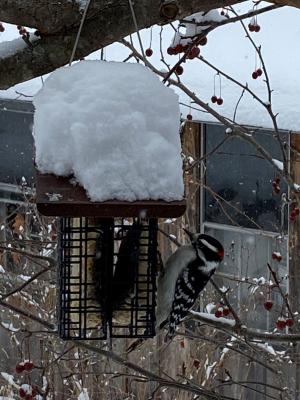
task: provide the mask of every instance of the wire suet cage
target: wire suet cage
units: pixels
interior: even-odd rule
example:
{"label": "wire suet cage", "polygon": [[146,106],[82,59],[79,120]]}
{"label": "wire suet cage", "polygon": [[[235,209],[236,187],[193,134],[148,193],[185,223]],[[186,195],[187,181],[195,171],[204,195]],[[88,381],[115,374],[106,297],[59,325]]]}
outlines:
{"label": "wire suet cage", "polygon": [[65,339],[105,339],[109,337],[154,337],[156,280],[157,264],[157,220],[151,219],[143,221],[133,220],[131,225],[127,219],[99,218],[79,217],[81,218],[61,218],[60,225],[59,251],[60,261],[59,280],[60,284],[59,305],[59,322],[60,336]]}

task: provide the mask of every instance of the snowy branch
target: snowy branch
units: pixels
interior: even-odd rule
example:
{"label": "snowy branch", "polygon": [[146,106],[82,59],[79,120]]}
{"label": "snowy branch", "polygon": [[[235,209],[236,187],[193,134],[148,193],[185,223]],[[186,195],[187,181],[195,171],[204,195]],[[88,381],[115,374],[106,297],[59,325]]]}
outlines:
{"label": "snowy branch", "polygon": [[[6,0],[0,11],[0,21],[38,28],[41,34],[41,39],[34,43],[33,48],[27,47],[7,57],[2,55],[0,59],[0,89],[6,89],[16,84],[50,72],[59,67],[67,64],[70,58],[77,33],[82,14],[78,4],[74,1],[51,2],[51,6],[47,0],[34,1]],[[109,6],[105,0],[92,1],[88,15],[81,34],[76,53],[75,60],[86,56],[95,51],[119,40],[135,32],[135,28],[129,6],[128,1],[114,0],[110,1]],[[167,22],[160,14],[160,9],[157,1],[144,0],[135,3],[135,12],[138,23],[139,29],[147,28],[156,24],[163,24]],[[207,11],[214,8],[223,7],[232,3],[232,0],[178,0],[179,11],[177,18],[182,18],[199,11]]]}
{"label": "snowy branch", "polygon": [[224,318],[217,318],[210,314],[202,313],[191,311],[190,312],[194,319],[212,326],[216,328],[223,329],[229,332],[236,334],[238,333],[240,336],[249,339],[265,339],[269,341],[278,342],[296,342],[300,341],[300,334],[280,334],[269,332],[267,332],[255,329],[249,328],[244,325],[243,324],[240,328],[236,328],[235,321],[230,319]]}

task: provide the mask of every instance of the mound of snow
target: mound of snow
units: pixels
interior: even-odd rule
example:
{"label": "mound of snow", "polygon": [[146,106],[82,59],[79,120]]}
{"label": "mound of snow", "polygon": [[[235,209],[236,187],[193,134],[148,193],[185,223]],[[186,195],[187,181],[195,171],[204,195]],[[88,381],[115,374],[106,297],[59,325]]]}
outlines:
{"label": "mound of snow", "polygon": [[183,199],[183,187],[181,151],[179,132],[180,115],[178,97],[172,90],[164,86],[154,74],[146,68],[138,64],[97,61],[81,61],[73,66],[59,69],[49,76],[43,87],[33,99],[36,110],[34,118],[34,132],[36,151],[36,163],[41,173],[52,173],[62,176],[73,176],[86,190],[92,201],[102,201],[114,199],[131,201],[153,199],[160,199],[168,201]]}

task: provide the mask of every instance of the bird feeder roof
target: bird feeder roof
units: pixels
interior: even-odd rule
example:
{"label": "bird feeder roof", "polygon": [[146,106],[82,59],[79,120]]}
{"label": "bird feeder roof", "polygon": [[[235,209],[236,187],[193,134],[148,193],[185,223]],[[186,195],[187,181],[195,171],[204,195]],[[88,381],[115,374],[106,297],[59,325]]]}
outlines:
{"label": "bird feeder roof", "polygon": [[82,186],[78,185],[74,186],[68,178],[59,177],[52,174],[45,174],[37,173],[37,207],[39,212],[44,215],[49,216],[76,217],[82,216],[105,217],[135,217],[176,218],[184,214],[186,207],[186,203],[184,200],[171,202],[155,200],[135,201],[134,202],[113,200],[102,202],[92,202],[87,196],[86,192]]}

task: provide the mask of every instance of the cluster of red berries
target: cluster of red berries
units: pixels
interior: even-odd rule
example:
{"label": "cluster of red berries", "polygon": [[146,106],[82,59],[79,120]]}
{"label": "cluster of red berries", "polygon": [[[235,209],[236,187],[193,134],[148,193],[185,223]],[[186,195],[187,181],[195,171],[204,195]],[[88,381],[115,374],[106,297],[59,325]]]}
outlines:
{"label": "cluster of red berries", "polygon": [[263,74],[263,72],[261,68],[258,68],[257,70],[252,73],[252,77],[253,79],[257,79],[259,77]]}
{"label": "cluster of red berries", "polygon": [[213,95],[211,98],[211,102],[214,103],[216,103],[218,105],[222,105],[223,103],[223,98],[221,97],[218,98],[216,95]]}
{"label": "cluster of red berries", "polygon": [[[279,316],[276,322],[276,326],[279,330],[283,330],[286,327],[291,327],[294,325],[294,321],[293,318],[286,318],[282,316]],[[267,299],[264,304],[264,308],[268,311],[270,311],[273,307],[274,304],[272,300],[271,299]]]}
{"label": "cluster of red berries", "polygon": [[0,22],[0,32],[4,32],[5,30],[5,28],[2,22]]}
{"label": "cluster of red berries", "polygon": [[25,371],[30,372],[34,369],[34,366],[33,362],[26,360],[28,361],[21,362],[17,364],[15,369],[17,373],[21,373]]}
{"label": "cluster of red berries", "polygon": [[24,39],[28,39],[29,37],[30,36],[28,31],[23,26],[19,25],[18,24],[17,28],[19,32],[19,33],[22,37]]}
{"label": "cluster of red berries", "polygon": [[225,306],[219,306],[216,310],[214,314],[216,318],[219,318],[223,316],[228,316],[230,314],[230,310],[229,307]]}
{"label": "cluster of red berries", "polygon": [[178,45],[168,47],[167,52],[170,55],[176,55],[184,52],[188,49],[189,45],[183,45],[179,43],[180,44],[176,44]]}
{"label": "cluster of red berries", "polygon": [[[19,395],[20,397],[25,399],[26,400],[33,400],[37,394],[38,394],[36,389],[35,388],[28,384],[22,384],[20,387],[19,391]],[[30,373],[35,367],[33,362],[29,360],[24,361],[17,364],[15,369],[17,373],[21,373],[26,372]]]}
{"label": "cluster of red berries", "polygon": [[[176,45],[168,47],[167,52],[170,55],[176,55],[181,53],[188,52],[187,57],[188,59],[192,59],[198,57],[200,53],[200,49],[196,45],[194,46],[189,50],[191,44],[186,44],[184,45],[180,43]],[[201,41],[198,41],[198,45],[202,46],[206,45],[208,40],[206,36],[204,36],[204,37],[199,40]]]}
{"label": "cluster of red berries", "polygon": [[290,219],[291,222],[295,222],[300,213],[300,209],[299,208],[294,206],[294,207],[291,212],[290,215],[289,219]]}
{"label": "cluster of red berries", "polygon": [[277,261],[280,262],[282,261],[282,255],[278,252],[273,252],[272,255],[272,259]]}
{"label": "cluster of red berries", "polygon": [[258,22],[250,22],[248,25],[249,31],[252,32],[259,32],[261,28],[259,24],[256,23]]}
{"label": "cluster of red berries", "polygon": [[286,327],[292,327],[294,324],[294,320],[291,318],[286,318],[282,316],[279,316],[276,322],[276,326],[279,330],[283,330]]}
{"label": "cluster of red berries", "polygon": [[183,45],[179,44],[174,47],[170,47],[167,49],[167,53],[170,55],[176,55],[180,53],[186,52],[186,58],[191,60],[199,56],[200,54],[200,48],[196,46],[193,46],[193,47],[189,49],[189,45]]}
{"label": "cluster of red berries", "polygon": [[199,47],[195,46],[193,47],[187,52],[187,56],[186,58],[191,60],[198,57],[200,55],[200,51]]}
{"label": "cluster of red berries", "polygon": [[276,179],[272,181],[272,186],[274,194],[279,194],[280,192],[280,178],[276,178]]}
{"label": "cluster of red berries", "polygon": [[19,390],[19,395],[20,397],[25,399],[26,400],[33,400],[37,394],[38,394],[36,389],[31,386],[26,384],[22,384]]}
{"label": "cluster of red berries", "polygon": [[272,308],[274,303],[273,302],[271,299],[267,299],[264,304],[264,308],[268,311],[270,311]]}

